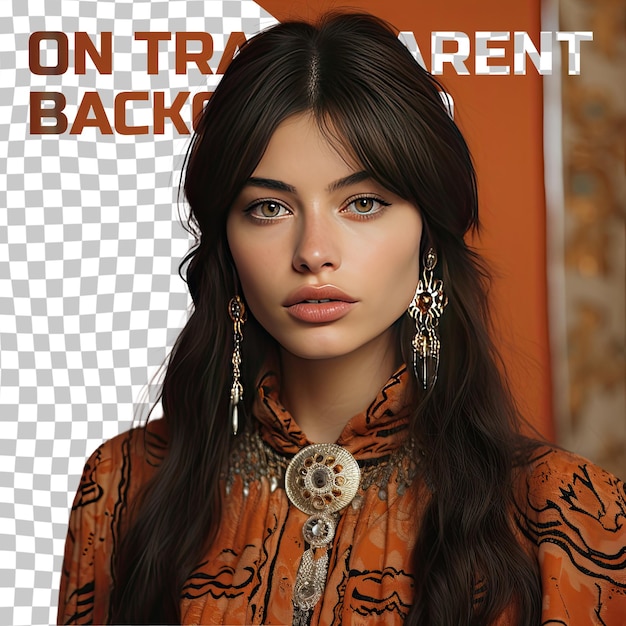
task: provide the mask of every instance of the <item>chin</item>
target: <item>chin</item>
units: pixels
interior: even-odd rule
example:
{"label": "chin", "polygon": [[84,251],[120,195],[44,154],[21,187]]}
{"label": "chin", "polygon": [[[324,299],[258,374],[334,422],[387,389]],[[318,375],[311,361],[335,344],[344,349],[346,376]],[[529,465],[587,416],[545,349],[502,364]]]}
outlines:
{"label": "chin", "polygon": [[321,354],[317,353],[313,354],[307,353],[301,353],[297,354],[292,352],[289,353],[294,357],[302,360],[311,361],[329,361],[344,355],[337,354],[325,353]]}
{"label": "chin", "polygon": [[310,346],[282,346],[282,349],[294,357],[307,360],[330,360],[344,356],[352,352],[354,350],[343,350],[336,348],[332,349],[309,345]]}
{"label": "chin", "polygon": [[346,342],[345,333],[343,337],[333,333],[334,336],[330,337],[326,335],[321,337],[318,333],[296,338],[292,336],[284,337],[275,337],[281,348],[283,350],[297,358],[312,360],[316,360],[333,359],[347,355],[359,348],[361,344]]}
{"label": "chin", "polygon": [[347,341],[344,332],[342,337],[324,338],[310,336],[304,341],[288,341],[280,344],[282,349],[297,358],[309,360],[331,360],[349,356],[370,345],[371,341],[367,339],[362,341],[358,340]]}

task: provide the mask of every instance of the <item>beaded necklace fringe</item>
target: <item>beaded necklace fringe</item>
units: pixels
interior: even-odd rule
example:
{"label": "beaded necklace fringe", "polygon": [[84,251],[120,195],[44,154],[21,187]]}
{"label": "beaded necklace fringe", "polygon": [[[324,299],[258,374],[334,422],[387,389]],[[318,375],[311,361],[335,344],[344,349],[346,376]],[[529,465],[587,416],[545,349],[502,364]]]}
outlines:
{"label": "beaded necklace fringe", "polygon": [[[263,440],[258,430],[251,431],[247,430],[237,435],[237,441],[230,456],[228,470],[223,476],[225,483],[225,494],[229,495],[237,478],[243,482],[243,497],[248,497],[251,484],[265,478],[269,483],[271,493],[278,488],[285,488],[285,472],[293,457],[279,453]],[[403,495],[418,473],[418,462],[415,454],[417,447],[414,439],[408,437],[406,442],[387,455],[372,459],[357,460],[360,469],[361,479],[358,492],[352,502],[353,509],[359,509],[363,502],[363,494],[375,484],[378,488],[378,496],[380,500],[387,500],[387,487],[394,471],[397,470],[396,482],[398,495]],[[424,457],[424,452],[420,450],[420,456]]]}

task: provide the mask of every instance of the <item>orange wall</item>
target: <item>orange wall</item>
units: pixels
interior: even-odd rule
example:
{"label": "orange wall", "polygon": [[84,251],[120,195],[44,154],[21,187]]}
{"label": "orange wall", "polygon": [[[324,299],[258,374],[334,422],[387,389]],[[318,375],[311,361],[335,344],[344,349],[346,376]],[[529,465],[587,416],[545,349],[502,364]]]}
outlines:
{"label": "orange wall", "polygon": [[[515,395],[526,418],[548,438],[553,439],[551,387],[547,329],[545,204],[543,182],[542,115],[542,80],[529,60],[526,75],[488,76],[474,75],[474,32],[479,31],[507,31],[513,36],[514,31],[527,31],[535,44],[539,44],[540,18],[540,0],[520,2],[450,0],[439,2],[420,0],[394,2],[377,0],[312,2],[304,0],[262,0],[258,3],[279,20],[295,17],[314,18],[326,9],[348,7],[364,9],[388,20],[401,31],[413,31],[426,63],[430,69],[430,32],[435,31],[460,31],[469,35],[472,46],[467,65],[471,75],[458,76],[449,64],[440,78],[455,101],[455,116],[472,149],[478,174],[483,230],[475,244],[489,260],[497,276],[492,293],[494,317],[498,333],[498,343],[504,356]],[[489,65],[506,65],[513,66],[513,42],[496,44],[507,49],[506,58],[489,60]]]}

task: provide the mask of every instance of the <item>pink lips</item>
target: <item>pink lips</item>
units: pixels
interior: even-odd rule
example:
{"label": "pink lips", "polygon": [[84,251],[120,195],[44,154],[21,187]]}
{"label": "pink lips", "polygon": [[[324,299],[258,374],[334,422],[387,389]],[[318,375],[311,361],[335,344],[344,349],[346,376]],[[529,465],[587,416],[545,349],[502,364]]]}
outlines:
{"label": "pink lips", "polygon": [[331,285],[317,287],[311,286],[302,286],[290,294],[283,304],[287,309],[289,314],[298,320],[310,323],[326,323],[335,321],[345,316],[355,304],[356,300],[341,290]]}

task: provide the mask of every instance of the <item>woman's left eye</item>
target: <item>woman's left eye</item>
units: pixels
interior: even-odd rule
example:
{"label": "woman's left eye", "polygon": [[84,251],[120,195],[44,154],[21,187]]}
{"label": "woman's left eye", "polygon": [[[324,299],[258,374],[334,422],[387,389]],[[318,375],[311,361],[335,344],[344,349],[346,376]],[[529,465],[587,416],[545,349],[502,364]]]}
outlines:
{"label": "woman's left eye", "polygon": [[245,212],[249,214],[257,220],[270,220],[273,218],[282,217],[289,214],[289,211],[279,202],[272,200],[261,200],[247,208]]}
{"label": "woman's left eye", "polygon": [[378,198],[370,196],[364,196],[366,197],[361,197],[350,200],[346,205],[346,209],[351,213],[358,215],[368,216],[379,212],[390,204]]}

